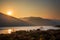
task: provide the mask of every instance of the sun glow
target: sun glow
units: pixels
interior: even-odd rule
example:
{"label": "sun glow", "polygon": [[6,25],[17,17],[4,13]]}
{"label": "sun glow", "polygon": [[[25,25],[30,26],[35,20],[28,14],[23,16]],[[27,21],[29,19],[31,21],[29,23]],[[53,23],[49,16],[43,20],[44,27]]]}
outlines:
{"label": "sun glow", "polygon": [[7,11],[8,16],[9,15],[12,15],[12,11]]}
{"label": "sun glow", "polygon": [[12,31],[11,29],[8,29],[8,30],[9,35]]}

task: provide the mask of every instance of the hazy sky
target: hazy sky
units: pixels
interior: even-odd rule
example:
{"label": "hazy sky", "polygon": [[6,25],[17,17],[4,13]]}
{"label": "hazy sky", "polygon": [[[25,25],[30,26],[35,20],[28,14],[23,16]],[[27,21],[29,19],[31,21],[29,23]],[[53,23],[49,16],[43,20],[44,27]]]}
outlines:
{"label": "hazy sky", "polygon": [[7,11],[12,11],[13,12],[12,16],[19,18],[24,17],[28,17],[32,16],[45,18],[52,19],[60,19],[60,0],[0,0],[0,12],[2,12],[6,14]]}

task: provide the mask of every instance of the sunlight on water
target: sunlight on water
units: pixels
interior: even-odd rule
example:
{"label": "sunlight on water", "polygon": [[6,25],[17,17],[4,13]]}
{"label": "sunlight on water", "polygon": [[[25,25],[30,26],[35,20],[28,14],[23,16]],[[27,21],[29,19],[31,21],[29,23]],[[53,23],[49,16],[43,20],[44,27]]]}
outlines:
{"label": "sunlight on water", "polygon": [[26,26],[28,27],[24,26],[25,27],[1,27],[0,30],[1,28],[0,33],[10,33],[14,31],[23,30],[34,30],[38,29],[43,30],[54,29],[60,29],[60,28],[55,27],[51,26]]}

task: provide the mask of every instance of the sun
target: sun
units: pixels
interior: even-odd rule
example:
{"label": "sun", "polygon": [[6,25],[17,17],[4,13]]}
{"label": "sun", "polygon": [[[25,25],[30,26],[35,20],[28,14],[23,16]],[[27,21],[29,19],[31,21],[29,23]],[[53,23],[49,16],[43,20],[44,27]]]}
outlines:
{"label": "sun", "polygon": [[12,15],[12,11],[7,11],[8,16],[9,15]]}

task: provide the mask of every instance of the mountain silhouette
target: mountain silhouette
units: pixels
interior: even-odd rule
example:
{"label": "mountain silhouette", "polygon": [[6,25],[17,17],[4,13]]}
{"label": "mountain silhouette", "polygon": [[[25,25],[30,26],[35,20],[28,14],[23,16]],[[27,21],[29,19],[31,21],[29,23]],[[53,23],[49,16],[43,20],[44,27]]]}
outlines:
{"label": "mountain silhouette", "polygon": [[30,26],[32,25],[26,22],[16,18],[8,15],[6,15],[0,12],[0,27],[4,27],[7,26],[5,27],[12,26]]}
{"label": "mountain silhouette", "polygon": [[0,12],[0,27],[9,27],[13,26],[11,27],[16,26],[53,26],[60,25],[60,21],[48,19],[44,19],[39,17],[28,17],[20,18],[20,19],[7,15],[4,14]]}
{"label": "mountain silhouette", "polygon": [[31,25],[42,26],[51,26],[60,25],[60,21],[57,20],[45,19],[38,17],[26,17],[21,19],[24,20],[27,22],[33,24]]}

